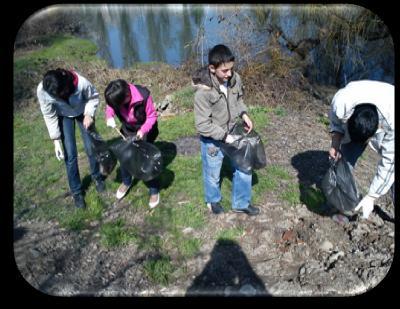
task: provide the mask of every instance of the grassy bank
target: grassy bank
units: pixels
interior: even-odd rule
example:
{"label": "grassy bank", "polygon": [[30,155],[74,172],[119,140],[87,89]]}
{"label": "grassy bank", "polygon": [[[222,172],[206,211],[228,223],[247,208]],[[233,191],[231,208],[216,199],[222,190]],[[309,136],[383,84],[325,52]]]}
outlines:
{"label": "grassy bank", "polygon": [[[140,181],[135,183],[120,205],[115,205],[114,194],[121,183],[118,166],[106,180],[107,192],[99,196],[90,180],[89,169],[81,138],[77,137],[80,173],[86,192],[87,210],[75,210],[69,192],[64,163],[57,161],[38,103],[34,99],[22,109],[14,111],[14,216],[20,220],[53,220],[59,222],[62,227],[75,233],[86,230],[99,235],[101,245],[110,249],[131,244],[137,245],[139,250],[147,253],[152,257],[145,261],[143,267],[149,279],[159,284],[166,284],[178,276],[180,267],[184,261],[196,255],[205,241],[201,236],[190,236],[183,231],[191,228],[198,235],[214,227],[216,240],[232,240],[243,235],[243,227],[223,229],[210,226],[208,218],[209,214],[204,204],[200,154],[192,156],[185,156],[174,153],[173,145],[180,138],[196,135],[192,105],[194,93],[190,86],[188,77],[164,64],[137,66],[129,70],[112,70],[94,57],[95,49],[87,42],[69,38],[56,40],[46,48],[15,58],[15,77],[21,76],[29,68],[36,77],[41,76],[43,69],[55,64],[67,64],[75,67],[95,85],[101,94],[109,80],[123,78],[147,85],[152,92],[156,103],[167,94],[172,94],[174,107],[185,112],[171,118],[159,120],[160,135],[156,144],[166,158],[165,170],[161,175],[161,205],[151,212],[148,208],[148,188]],[[256,204],[264,201],[266,195],[275,190],[281,181],[288,183],[281,196],[282,203],[289,205],[298,203],[300,194],[296,182],[283,167],[272,165],[254,173],[253,200]],[[285,109],[253,106],[252,102],[247,101],[256,129],[261,135],[264,143],[268,143],[268,137],[263,134],[269,123],[269,114],[285,116]],[[106,127],[104,117],[104,101],[102,97],[97,114],[96,127],[105,140],[119,138],[114,131]],[[231,204],[231,172],[227,168],[222,183],[223,206],[228,212]],[[123,210],[120,217],[113,218],[108,215],[119,208]],[[26,89],[31,95],[36,89]],[[19,99],[25,97],[24,92]],[[37,78],[31,81],[39,82]]]}

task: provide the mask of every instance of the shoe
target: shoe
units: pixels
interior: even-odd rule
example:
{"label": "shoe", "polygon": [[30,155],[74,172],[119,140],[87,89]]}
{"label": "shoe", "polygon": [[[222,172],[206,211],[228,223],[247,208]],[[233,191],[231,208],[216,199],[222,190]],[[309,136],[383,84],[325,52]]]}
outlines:
{"label": "shoe", "polygon": [[119,200],[123,198],[127,193],[130,187],[130,186],[131,185],[127,186],[126,185],[122,183],[119,187],[116,193],[116,198]]}
{"label": "shoe", "polygon": [[247,208],[241,209],[233,209],[233,212],[240,213],[244,213],[250,216],[252,216],[256,215],[260,213],[260,209],[251,205],[250,204]]}
{"label": "shoe", "polygon": [[346,216],[342,214],[336,214],[331,217],[333,221],[337,223],[342,225],[344,224],[348,224],[349,222],[349,218]]}
{"label": "shoe", "polygon": [[215,214],[217,214],[224,213],[224,209],[223,208],[220,204],[219,202],[215,203],[207,203],[207,207]]}
{"label": "shoe", "polygon": [[77,195],[73,195],[74,200],[76,208],[78,208],[82,209],[86,208],[86,204],[84,200],[84,198],[82,194],[75,194]]}
{"label": "shoe", "polygon": [[105,191],[105,184],[103,180],[101,179],[96,179],[95,181],[96,191],[100,193]]}
{"label": "shoe", "polygon": [[154,202],[149,202],[149,204],[148,204],[151,209],[155,208],[159,203],[160,199],[160,195],[158,192],[157,196],[157,200]]}

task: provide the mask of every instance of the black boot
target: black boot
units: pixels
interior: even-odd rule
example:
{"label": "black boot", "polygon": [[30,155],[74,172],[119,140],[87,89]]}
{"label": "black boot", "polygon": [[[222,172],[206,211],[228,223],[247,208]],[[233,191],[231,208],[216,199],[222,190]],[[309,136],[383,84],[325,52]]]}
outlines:
{"label": "black boot", "polygon": [[250,216],[252,216],[256,215],[260,213],[260,209],[251,205],[248,205],[248,207],[243,209],[233,209],[233,212],[240,213],[244,213]]}
{"label": "black boot", "polygon": [[223,208],[220,204],[219,202],[215,203],[207,203],[207,207],[215,214],[219,214],[224,213],[224,209]]}
{"label": "black boot", "polygon": [[82,209],[86,208],[86,204],[84,200],[84,198],[82,194],[76,194],[73,196],[76,208],[78,208]]}
{"label": "black boot", "polygon": [[95,179],[95,184],[96,190],[99,194],[100,193],[105,191],[105,183],[103,179],[101,178],[97,179]]}

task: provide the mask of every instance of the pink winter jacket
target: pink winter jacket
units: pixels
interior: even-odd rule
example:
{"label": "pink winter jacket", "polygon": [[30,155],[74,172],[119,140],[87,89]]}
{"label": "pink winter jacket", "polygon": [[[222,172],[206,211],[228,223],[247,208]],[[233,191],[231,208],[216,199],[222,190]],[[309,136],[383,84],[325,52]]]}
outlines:
{"label": "pink winter jacket", "polygon": [[[133,113],[135,104],[143,100],[143,98],[139,92],[133,84],[129,84],[131,93],[131,101],[128,106],[128,109],[124,106],[121,107],[121,115],[128,124],[132,125],[136,124],[136,119]],[[157,121],[157,114],[151,95],[149,95],[146,106],[145,110],[146,114],[146,120],[139,130],[146,135]],[[107,105],[105,113],[106,120],[115,116],[115,112],[113,108]]]}

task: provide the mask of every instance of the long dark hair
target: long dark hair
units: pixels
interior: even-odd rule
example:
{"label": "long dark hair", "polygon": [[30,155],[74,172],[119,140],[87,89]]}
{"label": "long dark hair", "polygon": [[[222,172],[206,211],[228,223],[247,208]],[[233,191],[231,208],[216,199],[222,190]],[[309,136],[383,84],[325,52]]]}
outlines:
{"label": "long dark hair", "polygon": [[130,96],[130,90],[129,85],[125,80],[121,79],[117,79],[110,82],[106,88],[104,94],[106,102],[106,104],[113,108],[115,110],[120,110],[120,106],[124,103],[127,97]]}
{"label": "long dark hair", "polygon": [[74,78],[71,72],[64,69],[58,68],[54,70],[50,70],[46,72],[43,78],[43,89],[53,97],[60,97],[64,99],[68,98],[74,91],[75,87],[73,82]]}

